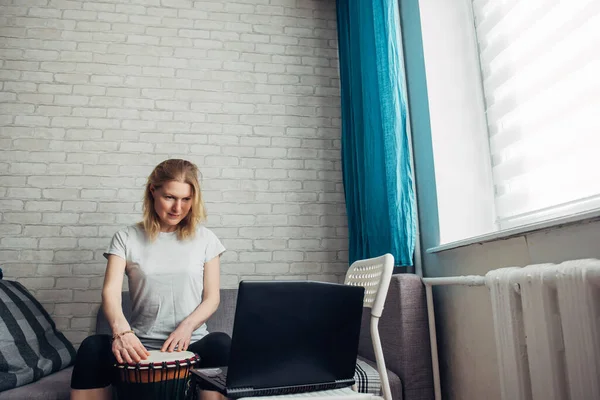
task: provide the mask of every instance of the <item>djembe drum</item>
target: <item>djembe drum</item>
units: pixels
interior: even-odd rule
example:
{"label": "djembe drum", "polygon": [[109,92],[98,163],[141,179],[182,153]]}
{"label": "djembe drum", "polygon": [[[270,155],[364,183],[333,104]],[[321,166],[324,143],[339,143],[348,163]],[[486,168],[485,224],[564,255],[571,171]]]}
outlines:
{"label": "djembe drum", "polygon": [[175,352],[163,352],[152,350],[148,358],[136,364],[116,364],[118,376],[115,385],[117,399],[182,400],[186,398],[189,385],[189,372],[193,365],[199,361],[199,356],[189,351]]}

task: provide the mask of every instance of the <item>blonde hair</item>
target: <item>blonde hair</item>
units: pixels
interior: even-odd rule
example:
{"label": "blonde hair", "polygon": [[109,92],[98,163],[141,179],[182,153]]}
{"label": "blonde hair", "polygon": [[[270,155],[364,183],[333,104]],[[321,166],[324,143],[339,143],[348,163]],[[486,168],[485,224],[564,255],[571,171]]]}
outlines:
{"label": "blonde hair", "polygon": [[187,215],[177,226],[176,232],[179,240],[191,238],[195,235],[196,228],[199,223],[206,219],[206,212],[200,188],[198,167],[191,162],[181,159],[170,159],[162,162],[156,166],[148,178],[146,185],[143,202],[143,219],[139,224],[144,230],[149,240],[154,241],[160,232],[160,219],[154,208],[154,197],[151,191],[152,186],[157,189],[169,181],[176,181],[189,184],[192,189],[192,205]]}

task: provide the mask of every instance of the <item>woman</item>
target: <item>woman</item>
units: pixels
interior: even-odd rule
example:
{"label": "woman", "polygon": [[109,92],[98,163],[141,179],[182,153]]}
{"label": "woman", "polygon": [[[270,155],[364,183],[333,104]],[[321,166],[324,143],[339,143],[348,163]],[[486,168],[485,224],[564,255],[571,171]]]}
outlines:
{"label": "woman", "polygon": [[[205,322],[217,309],[219,302],[219,279],[220,255],[226,250],[214,233],[199,224],[206,216],[198,179],[198,168],[192,163],[184,160],[172,159],[160,163],[149,176],[146,186],[143,205],[143,222],[116,232],[105,255],[108,260],[102,292],[102,307],[114,335],[94,335],[85,339],[78,350],[71,382],[71,399],[111,399],[110,387],[115,375],[114,363],[136,363],[149,357],[148,348],[163,351],[190,351],[201,355],[200,367],[224,366],[228,362],[230,339],[225,333],[207,333]],[[132,305],[131,326],[122,312],[121,294],[124,273],[127,274]],[[207,397],[220,397],[215,391]]]}

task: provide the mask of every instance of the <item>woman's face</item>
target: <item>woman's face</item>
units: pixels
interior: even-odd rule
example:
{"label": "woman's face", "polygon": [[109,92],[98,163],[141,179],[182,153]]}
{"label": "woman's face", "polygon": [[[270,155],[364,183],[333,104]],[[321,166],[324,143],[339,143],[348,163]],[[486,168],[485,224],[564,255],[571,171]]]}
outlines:
{"label": "woman's face", "polygon": [[161,232],[168,232],[175,231],[177,226],[187,215],[191,209],[192,201],[192,188],[190,184],[177,181],[169,181],[159,188],[150,187],[154,198],[154,209],[160,220],[161,228]]}

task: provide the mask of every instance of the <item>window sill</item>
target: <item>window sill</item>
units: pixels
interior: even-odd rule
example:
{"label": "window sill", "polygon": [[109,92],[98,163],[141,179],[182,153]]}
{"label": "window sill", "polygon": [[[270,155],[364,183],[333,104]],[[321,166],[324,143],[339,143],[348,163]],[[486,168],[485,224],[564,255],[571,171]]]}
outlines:
{"label": "window sill", "polygon": [[528,233],[570,225],[586,221],[587,222],[593,220],[600,219],[600,209],[589,211],[530,224],[514,228],[498,231],[448,243],[427,249],[426,252],[431,254],[466,246],[474,244],[481,244],[498,240],[503,240],[523,235]]}

